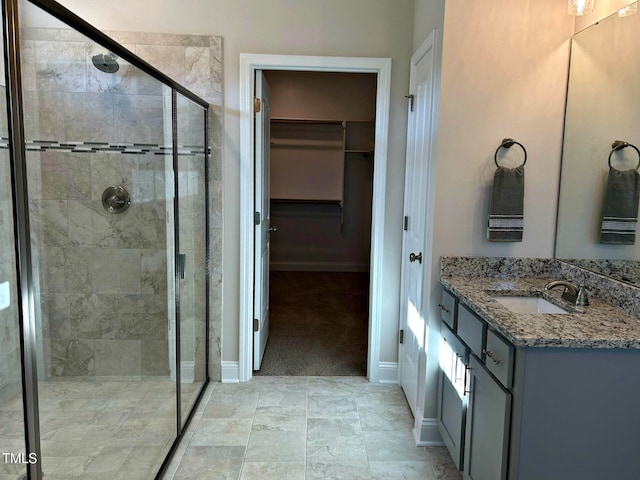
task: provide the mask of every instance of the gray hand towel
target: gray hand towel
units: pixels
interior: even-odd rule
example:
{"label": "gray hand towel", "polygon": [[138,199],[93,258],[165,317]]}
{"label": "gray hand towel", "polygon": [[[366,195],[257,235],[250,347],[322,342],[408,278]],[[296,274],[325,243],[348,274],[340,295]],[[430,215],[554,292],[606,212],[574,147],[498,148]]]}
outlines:
{"label": "gray hand towel", "polygon": [[487,237],[489,241],[500,242],[521,242],[523,234],[524,177],[524,166],[514,168],[498,167],[495,172],[489,210]]}
{"label": "gray hand towel", "polygon": [[628,170],[622,171],[611,167],[608,174],[605,200],[601,226],[600,243],[610,244],[633,245],[635,240],[640,192],[640,175],[637,170]]}

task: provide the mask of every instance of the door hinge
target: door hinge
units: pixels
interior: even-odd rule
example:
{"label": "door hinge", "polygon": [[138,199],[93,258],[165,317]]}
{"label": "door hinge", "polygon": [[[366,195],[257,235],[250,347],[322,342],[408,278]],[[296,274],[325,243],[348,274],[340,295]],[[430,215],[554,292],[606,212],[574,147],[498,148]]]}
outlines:
{"label": "door hinge", "polygon": [[258,332],[259,330],[259,320],[255,318],[253,324],[254,332]]}
{"label": "door hinge", "polygon": [[257,113],[259,113],[261,110],[261,99],[256,97],[254,97],[254,114]]}
{"label": "door hinge", "polygon": [[254,224],[256,225],[260,225],[261,223],[261,216],[260,212],[254,212]]}
{"label": "door hinge", "polygon": [[414,95],[412,94],[408,94],[410,95],[404,95],[406,96],[404,97],[409,99],[409,107],[411,112],[413,112],[414,108],[413,109],[414,103]]}
{"label": "door hinge", "polygon": [[402,344],[404,343],[404,331],[402,328],[399,332],[399,343]]}
{"label": "door hinge", "polygon": [[404,216],[404,218],[403,227],[404,231],[408,231],[409,219],[409,217],[408,216]]}

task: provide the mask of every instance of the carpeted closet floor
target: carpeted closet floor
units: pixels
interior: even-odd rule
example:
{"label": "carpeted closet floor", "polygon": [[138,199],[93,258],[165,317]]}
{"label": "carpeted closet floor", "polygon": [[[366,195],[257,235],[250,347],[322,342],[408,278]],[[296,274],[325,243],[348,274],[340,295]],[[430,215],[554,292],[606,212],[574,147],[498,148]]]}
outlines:
{"label": "carpeted closet floor", "polygon": [[333,376],[366,375],[368,324],[369,273],[314,272],[292,272],[272,271],[270,275],[270,333],[261,368],[255,375],[286,376]]}

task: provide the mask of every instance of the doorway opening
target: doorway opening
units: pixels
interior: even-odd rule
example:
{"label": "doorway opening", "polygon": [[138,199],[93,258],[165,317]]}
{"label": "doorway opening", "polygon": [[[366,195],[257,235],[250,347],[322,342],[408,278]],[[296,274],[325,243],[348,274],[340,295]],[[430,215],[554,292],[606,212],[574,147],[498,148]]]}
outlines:
{"label": "doorway opening", "polygon": [[366,375],[369,314],[369,271],[371,252],[371,223],[377,80],[377,74],[365,73],[264,70],[264,81],[268,83],[270,118],[269,176],[270,180],[270,250],[268,298],[268,341],[260,362],[256,362],[254,349],[254,375]]}
{"label": "doorway opening", "polygon": [[255,193],[263,178],[254,159],[260,133],[257,129],[254,120],[257,72],[268,71],[342,72],[375,74],[377,78],[374,130],[376,143],[373,155],[373,195],[371,211],[371,223],[369,275],[369,315],[367,361],[367,376],[370,382],[397,382],[397,362],[381,362],[380,339],[383,327],[383,299],[382,284],[385,220],[387,148],[388,142],[391,76],[391,58],[290,56],[286,55],[240,54],[240,155],[241,159],[240,198],[240,312],[237,375],[235,377],[233,362],[223,365],[223,381],[249,381],[253,375],[254,331],[256,324],[254,294],[257,290],[255,282],[257,267],[254,246],[260,242],[269,226],[269,222],[261,222],[257,227],[256,220],[262,212],[256,208]]}

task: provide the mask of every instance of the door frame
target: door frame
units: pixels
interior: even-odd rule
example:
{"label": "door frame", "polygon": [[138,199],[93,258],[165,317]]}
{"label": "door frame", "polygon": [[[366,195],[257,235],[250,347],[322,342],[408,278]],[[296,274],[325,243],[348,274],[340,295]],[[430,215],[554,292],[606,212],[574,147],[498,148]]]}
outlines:
{"label": "door frame", "polygon": [[254,216],[254,160],[253,156],[255,135],[253,104],[256,70],[314,71],[329,72],[377,73],[374,167],[371,239],[369,302],[369,323],[367,369],[367,376],[370,382],[380,382],[380,342],[382,322],[382,273],[384,246],[387,160],[391,79],[391,58],[305,56],[240,53],[239,93],[240,137],[240,261],[239,382],[249,381],[253,377],[252,360],[253,326]]}

